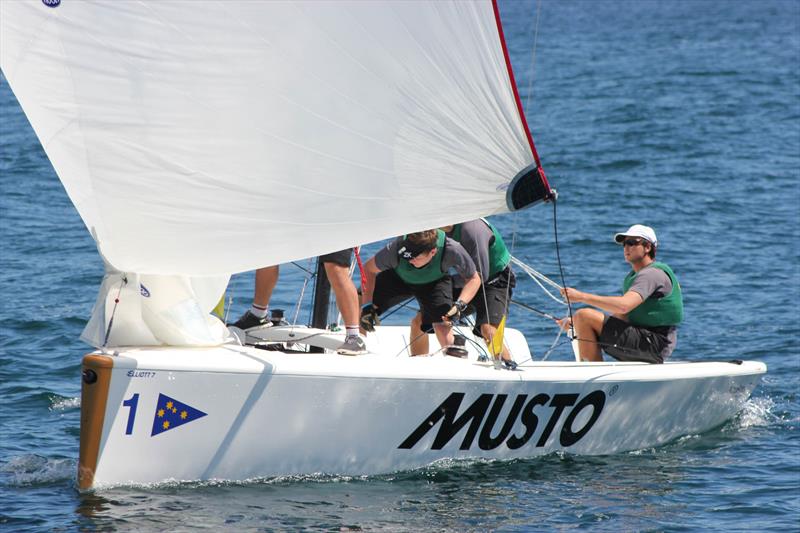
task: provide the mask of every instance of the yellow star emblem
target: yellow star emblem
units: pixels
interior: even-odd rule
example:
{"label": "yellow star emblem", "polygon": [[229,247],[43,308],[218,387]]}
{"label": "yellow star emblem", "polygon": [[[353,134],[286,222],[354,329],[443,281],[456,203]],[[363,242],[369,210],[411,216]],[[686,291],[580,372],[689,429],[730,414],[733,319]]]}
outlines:
{"label": "yellow star emblem", "polygon": [[173,407],[173,403],[172,401],[168,401],[166,405],[167,410],[168,409],[172,409]]}
{"label": "yellow star emblem", "polygon": [[162,425],[165,430],[169,428],[170,424],[169,421],[164,421]]}
{"label": "yellow star emblem", "polygon": [[163,417],[165,413],[164,409],[159,409],[157,413],[158,417]]}
{"label": "yellow star emblem", "polygon": [[183,410],[180,415],[181,419],[186,419],[188,415],[187,411]]}

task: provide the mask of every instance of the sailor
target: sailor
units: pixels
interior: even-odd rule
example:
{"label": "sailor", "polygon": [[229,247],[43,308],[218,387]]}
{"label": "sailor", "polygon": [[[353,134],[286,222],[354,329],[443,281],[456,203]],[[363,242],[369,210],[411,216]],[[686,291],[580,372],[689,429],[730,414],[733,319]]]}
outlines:
{"label": "sailor", "polygon": [[[574,329],[579,345],[579,357],[585,361],[603,361],[600,348],[616,360],[661,363],[672,353],[677,341],[677,327],[683,319],[683,305],[680,285],[673,271],[667,264],[655,260],[658,243],[654,229],[637,223],[623,233],[617,233],[614,238],[615,242],[623,246],[625,260],[630,264],[632,269],[623,280],[622,296],[600,296],[568,287],[560,291],[572,302],[582,302],[612,314],[608,316],[599,310],[588,308],[579,309],[574,315]],[[569,317],[560,320],[559,325],[566,330],[572,325]]]}
{"label": "sailor", "polygon": [[[396,238],[366,263],[366,286],[362,288],[361,326],[366,331],[374,331],[374,326],[379,324],[379,315],[410,297],[415,297],[421,308],[421,330],[425,332],[434,331],[441,346],[446,349],[455,342],[451,324],[458,319],[480,288],[481,280],[473,261],[461,245],[449,238],[440,230],[427,230]],[[453,282],[448,272],[452,267],[465,282],[453,302]],[[411,355],[422,355],[413,351]]]}
{"label": "sailor", "polygon": [[[345,323],[346,331],[346,336],[342,345],[338,348],[337,353],[345,355],[359,355],[367,353],[365,342],[359,333],[359,314],[358,293],[350,275],[350,267],[352,255],[352,249],[347,249],[318,257],[324,265],[326,274],[336,297],[337,306]],[[235,322],[231,325],[244,330],[266,324],[268,320],[269,302],[273,291],[277,283],[279,272],[279,266],[270,266],[256,270],[255,290],[251,308],[247,311]]]}
{"label": "sailor", "polygon": [[[462,245],[474,262],[483,283],[469,307],[476,313],[476,332],[487,342],[491,342],[501,321],[507,312],[508,306],[515,283],[515,277],[510,267],[511,256],[499,232],[485,219],[478,219],[459,224],[451,225],[440,228],[446,235]],[[411,322],[411,338],[417,340],[412,347],[412,353],[428,353],[428,335],[421,335],[421,315],[418,313]],[[517,367],[508,350],[504,345],[501,358],[508,367]],[[458,274],[453,279],[455,291],[460,290],[464,285],[464,279]]]}

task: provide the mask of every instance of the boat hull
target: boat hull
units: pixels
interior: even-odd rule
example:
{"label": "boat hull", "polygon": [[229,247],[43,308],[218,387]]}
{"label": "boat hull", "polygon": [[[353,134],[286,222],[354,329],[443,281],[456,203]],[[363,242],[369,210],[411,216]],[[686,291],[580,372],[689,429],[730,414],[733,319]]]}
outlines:
{"label": "boat hull", "polygon": [[[684,435],[701,433],[721,424],[738,413],[767,368],[761,362],[640,364],[636,363],[525,363],[516,371],[498,370],[473,358],[385,356],[346,357],[333,354],[289,354],[243,347],[132,349],[109,355],[91,354],[84,359],[84,372],[94,369],[100,378],[83,386],[80,473],[80,488],[171,480],[241,479],[298,474],[369,475],[416,468],[444,458],[515,459],[562,451],[573,454],[602,455],[658,446]],[[106,397],[92,390],[108,381]]]}

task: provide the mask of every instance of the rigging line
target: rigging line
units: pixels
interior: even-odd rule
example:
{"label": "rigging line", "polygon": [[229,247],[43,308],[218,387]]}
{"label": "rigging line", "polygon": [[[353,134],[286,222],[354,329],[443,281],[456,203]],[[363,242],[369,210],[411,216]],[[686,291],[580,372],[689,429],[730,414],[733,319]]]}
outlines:
{"label": "rigging line", "polygon": [[[419,339],[428,334],[428,333],[424,331],[413,339],[408,342],[394,357],[399,357],[405,350],[410,352],[409,347],[413,344]],[[409,357],[418,357],[415,355],[411,355],[409,352]],[[434,354],[429,354],[432,355]]]}
{"label": "rigging line", "polygon": [[[464,334],[459,324],[455,324],[453,327],[458,333],[468,341],[474,345],[479,352],[479,358],[482,356],[489,360],[489,354],[486,349],[487,345],[485,344],[485,340],[481,338],[483,341],[483,343],[478,342],[469,336]],[[470,325],[470,317],[465,317],[464,319],[467,323],[467,327],[471,326],[474,331],[475,325],[474,321]]]}
{"label": "rigging line", "polygon": [[231,308],[233,303],[233,299],[231,295],[228,294],[228,297],[227,306],[225,309],[224,317],[223,321],[227,326],[228,322],[228,319],[230,311]]}
{"label": "rigging line", "polygon": [[[306,269],[301,267],[300,268],[309,274],[304,278],[304,282],[301,291],[295,307],[295,311],[291,326],[292,326],[292,332],[297,324],[298,318],[305,292],[309,283],[317,274],[311,272],[310,268]],[[309,258],[308,262],[309,268],[314,258]]]}
{"label": "rigging line", "polygon": [[[454,325],[451,327],[467,340],[473,344],[483,355],[487,355],[485,348],[479,343],[467,335],[464,335],[462,331],[458,325]],[[407,343],[394,357],[398,357],[405,351],[410,351],[409,349],[412,344],[425,335],[430,334],[424,331],[418,335]],[[431,356],[444,351],[445,347],[440,347],[440,349],[427,355]],[[411,355],[410,353],[409,357],[416,357],[421,356],[424,354],[416,355]]]}
{"label": "rigging line", "polygon": [[117,295],[114,302],[114,306],[112,310],[111,316],[106,330],[104,341],[102,347],[103,349],[107,346],[113,324],[113,322],[116,311],[120,298],[121,290],[123,286],[127,285],[128,281],[126,276],[123,276],[120,281],[120,285],[118,289]]}
{"label": "rigging line", "polygon": [[[483,297],[483,301],[486,315],[485,316],[488,323],[490,316],[488,306],[488,301],[486,293],[485,284],[482,279],[481,284],[481,289]],[[489,341],[493,347],[495,331],[490,337]],[[476,322],[477,320],[477,308],[476,310]],[[507,314],[507,309],[505,311]]]}
{"label": "rigging line", "polygon": [[[522,270],[539,286],[546,295],[557,303],[561,305],[566,305],[566,302],[558,297],[555,296],[551,291],[544,287],[540,281],[534,276],[529,272],[523,268]],[[559,291],[561,288],[559,285],[558,287]]]}
{"label": "rigging line", "polygon": [[291,264],[307,273],[309,275],[313,276],[316,274],[315,273],[308,269],[302,266],[296,262],[292,260]]}
{"label": "rigging line", "polygon": [[561,298],[556,296],[541,283],[543,281],[552,287],[560,291],[562,287],[517,258],[512,256],[512,262],[521,268],[543,291],[546,294],[553,300],[562,305],[566,305],[566,302]]}
{"label": "rigging line", "polygon": [[525,108],[527,113],[529,109],[530,100],[532,95],[532,88],[535,71],[536,50],[538,42],[538,34],[542,0],[536,0],[536,14],[534,27],[533,50],[532,48],[530,71],[526,97]]}
{"label": "rigging line", "polygon": [[[557,196],[553,196],[552,200],[553,206],[553,223],[555,244],[558,264],[562,285],[566,289],[567,285],[565,280],[562,263],[560,256],[560,251],[557,224]],[[564,297],[565,297],[569,313],[571,334],[574,339],[575,336],[573,314],[572,306],[568,294],[565,289]]]}
{"label": "rigging line", "polygon": [[399,305],[394,307],[389,313],[385,314],[382,318],[384,320],[389,317],[393,314],[402,309],[408,306],[414,299],[416,298],[412,297],[406,300],[406,301]]}
{"label": "rigging line", "polygon": [[[510,300],[511,282],[513,274],[511,270],[511,264],[506,265],[509,270],[509,278],[507,281],[505,291],[505,297],[504,314],[507,318],[509,314]],[[517,234],[518,232],[518,217],[519,211],[515,211],[513,217],[513,225],[511,249],[511,254],[512,258],[515,251]],[[484,290],[484,300],[486,307],[486,316],[488,321],[490,317],[488,307],[488,303]],[[505,339],[502,339],[503,346],[501,348],[501,353],[497,355],[499,359],[503,359],[502,354],[503,350],[506,346]],[[492,355],[494,359],[494,333],[490,340],[492,347]],[[513,361],[513,356],[508,348],[509,356]]]}
{"label": "rigging line", "polygon": [[[248,343],[254,345],[285,344],[289,344],[302,343],[307,340],[327,333],[327,331],[320,331],[318,332],[312,333],[305,336],[294,339],[294,338],[288,340],[282,341],[266,341],[257,337],[251,336],[246,334],[246,338],[247,337],[254,339],[258,339],[262,342]],[[292,330],[290,330],[290,335],[293,335]]]}
{"label": "rigging line", "polygon": [[[361,281],[361,286],[365,288],[367,279],[366,275],[360,254],[361,246],[357,246],[353,248],[355,257],[359,270]],[[364,290],[362,287],[362,291]]]}
{"label": "rigging line", "polygon": [[535,313],[543,317],[554,320],[554,321],[558,321],[558,318],[551,314],[547,313],[527,304],[511,299],[510,302],[518,306]]}
{"label": "rigging line", "polygon": [[513,263],[521,268],[533,278],[544,282],[552,287],[560,290],[562,287],[552,280],[540,272],[539,272],[529,265],[526,264],[517,257],[512,255],[511,260]]}
{"label": "rigging line", "polygon": [[[550,314],[546,313],[524,303],[516,301],[512,299],[511,302],[512,303],[530,311],[552,320],[557,322],[558,318]],[[558,341],[563,332],[563,331],[559,326],[558,332],[553,342],[547,351],[543,354],[542,360],[546,360],[547,358],[557,346]],[[528,359],[533,361],[533,355]]]}
{"label": "rigging line", "polygon": [[564,330],[558,327],[558,333],[548,350],[544,354],[541,361],[545,361],[554,350],[555,348],[559,346],[559,340],[562,335]]}

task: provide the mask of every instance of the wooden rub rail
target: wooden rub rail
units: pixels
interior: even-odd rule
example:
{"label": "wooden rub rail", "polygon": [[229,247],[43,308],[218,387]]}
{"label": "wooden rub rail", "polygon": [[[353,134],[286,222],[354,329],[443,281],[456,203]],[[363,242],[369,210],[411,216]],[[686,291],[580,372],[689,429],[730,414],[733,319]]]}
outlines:
{"label": "wooden rub rail", "polygon": [[113,360],[110,356],[90,354],[83,357],[82,366],[81,415],[80,428],[80,441],[78,471],[78,486],[80,490],[92,488],[98,458],[105,413],[113,366]]}

